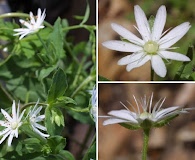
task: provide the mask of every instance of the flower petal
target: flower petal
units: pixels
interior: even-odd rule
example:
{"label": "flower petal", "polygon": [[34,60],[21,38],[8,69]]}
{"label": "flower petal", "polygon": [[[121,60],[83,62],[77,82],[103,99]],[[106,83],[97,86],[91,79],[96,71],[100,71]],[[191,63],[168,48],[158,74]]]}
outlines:
{"label": "flower petal", "polygon": [[128,113],[132,111],[124,110],[114,110],[112,111],[111,111],[107,114],[113,116],[117,118],[129,121],[129,122],[137,124],[137,120],[133,117],[131,113]]}
{"label": "flower petal", "polygon": [[8,113],[3,109],[1,109],[1,113],[3,114],[7,121],[8,120],[10,122],[12,122],[12,119]]}
{"label": "flower petal", "polygon": [[147,40],[151,39],[150,34],[150,28],[148,22],[148,21],[145,14],[141,8],[140,8],[137,4],[134,8],[135,19],[140,33],[142,37],[145,41],[149,41]]}
{"label": "flower petal", "polygon": [[8,146],[11,146],[12,141],[14,136],[14,132],[12,131],[9,136],[8,139]]}
{"label": "flower petal", "polygon": [[145,57],[145,55],[136,61],[127,65],[126,69],[128,72],[135,68],[137,68],[143,65],[152,58],[151,57],[150,55],[146,55]]}
{"label": "flower petal", "polygon": [[0,142],[0,144],[8,137],[11,132],[11,130],[5,134],[4,135],[1,139]]}
{"label": "flower petal", "polygon": [[126,65],[131,63],[136,62],[141,59],[144,55],[143,51],[142,53],[134,53],[130,55],[126,56],[122,58],[118,61],[118,65]]}
{"label": "flower petal", "polygon": [[121,119],[115,118],[111,118],[106,120],[103,122],[103,125],[116,124],[120,123],[124,123],[128,122],[129,124],[129,122],[130,121]]}
{"label": "flower petal", "polygon": [[166,9],[164,5],[159,8],[155,18],[154,24],[152,32],[152,40],[154,41],[159,40],[162,34],[162,32],[164,28],[166,20]]}
{"label": "flower petal", "polygon": [[167,51],[160,51],[160,55],[163,55],[161,57],[163,58],[175,60],[180,61],[190,61],[190,58],[185,55],[175,52]]}
{"label": "flower petal", "polygon": [[182,38],[187,32],[191,26],[189,22],[184,22],[186,23],[183,23],[179,25],[173,29],[163,37],[162,37],[159,41],[160,46],[159,47],[160,49],[164,49],[168,48],[174,44]]}
{"label": "flower petal", "polygon": [[40,115],[36,117],[34,121],[35,122],[40,122],[44,120],[45,116],[46,115]]}
{"label": "flower petal", "polygon": [[163,109],[160,111],[156,113],[155,118],[157,118],[157,119],[162,117],[167,114],[176,110],[181,107],[177,106],[173,106],[175,107],[171,107],[164,109]]}
{"label": "flower petal", "polygon": [[33,123],[33,126],[44,131],[46,131],[46,127],[41,125],[37,123]]}
{"label": "flower petal", "polygon": [[142,49],[141,47],[130,43],[116,40],[110,40],[112,41],[107,41],[102,43],[102,45],[108,48],[109,49],[117,51],[126,52],[136,52]]}
{"label": "flower petal", "polygon": [[165,77],[166,73],[167,72],[166,67],[162,59],[159,55],[154,55],[153,57],[152,55],[151,62],[152,67],[156,74],[160,76],[161,77]]}
{"label": "flower petal", "polygon": [[112,29],[118,33],[119,35],[133,43],[139,45],[144,45],[144,41],[139,38],[131,32],[125,28],[120,25],[116,24],[117,23],[112,23],[111,25]]}
{"label": "flower petal", "polygon": [[10,132],[10,128],[5,128],[4,130],[0,131],[0,136],[4,135],[8,132]]}
{"label": "flower petal", "polygon": [[38,134],[43,137],[49,137],[49,135],[47,134],[45,134],[40,131],[35,127],[32,125],[33,131],[34,131]]}
{"label": "flower petal", "polygon": [[26,21],[25,21],[21,19],[19,20],[21,24],[25,26],[29,29],[33,28],[32,27],[32,25]]}

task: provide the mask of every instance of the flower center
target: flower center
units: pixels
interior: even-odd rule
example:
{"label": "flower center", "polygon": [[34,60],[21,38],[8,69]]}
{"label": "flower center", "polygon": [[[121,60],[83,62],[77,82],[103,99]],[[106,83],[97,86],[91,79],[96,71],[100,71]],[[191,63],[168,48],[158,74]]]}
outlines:
{"label": "flower center", "polygon": [[151,114],[147,112],[144,112],[140,114],[140,118],[143,120],[144,120],[150,117],[151,115]]}
{"label": "flower center", "polygon": [[159,46],[155,41],[149,41],[145,43],[143,48],[145,52],[147,52],[149,54],[153,54],[153,55],[157,53]]}
{"label": "flower center", "polygon": [[12,122],[11,124],[11,128],[14,130],[18,127],[18,123],[16,122]]}

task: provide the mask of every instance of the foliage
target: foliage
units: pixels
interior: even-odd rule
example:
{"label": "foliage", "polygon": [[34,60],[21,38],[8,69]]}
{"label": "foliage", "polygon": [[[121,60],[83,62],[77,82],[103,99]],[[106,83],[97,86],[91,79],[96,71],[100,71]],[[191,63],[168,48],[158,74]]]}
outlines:
{"label": "foliage", "polygon": [[[28,124],[24,124],[20,129],[18,139],[14,139],[11,147],[7,146],[6,142],[3,142],[0,147],[0,155],[1,159],[23,159],[44,160],[48,159],[65,160],[74,160],[75,158],[66,148],[67,140],[68,136],[61,133],[67,133],[66,122],[67,117],[72,117],[79,123],[86,123],[95,127],[93,120],[91,119],[88,106],[90,101],[91,96],[88,91],[93,88],[96,79],[95,45],[95,26],[86,24],[90,14],[89,4],[87,4],[87,8],[84,16],[79,16],[80,24],[73,26],[69,26],[67,19],[58,18],[52,26],[45,21],[45,27],[36,33],[28,35],[24,38],[19,40],[18,36],[13,36],[14,32],[13,29],[21,27],[14,21],[4,21],[4,18],[12,16],[22,18],[29,16],[21,13],[13,13],[2,15],[0,17],[0,53],[1,51],[0,64],[0,108],[10,111],[13,100],[20,101],[23,111],[24,107],[29,112],[31,106],[34,106],[36,101],[39,100],[39,106],[43,106],[44,110],[45,120],[44,124],[50,137],[44,139],[37,135],[30,129]],[[76,38],[70,39],[69,31],[77,29],[86,29],[89,33],[89,39],[86,41],[76,42]],[[88,149],[93,151],[93,157],[95,160],[95,154],[94,149]],[[24,115],[27,116],[28,112]]]}

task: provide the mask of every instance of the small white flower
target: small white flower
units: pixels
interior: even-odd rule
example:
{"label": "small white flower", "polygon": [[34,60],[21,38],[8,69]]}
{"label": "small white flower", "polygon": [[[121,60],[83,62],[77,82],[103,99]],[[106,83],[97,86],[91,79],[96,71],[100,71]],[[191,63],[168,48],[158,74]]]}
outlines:
{"label": "small white flower", "polygon": [[45,115],[39,115],[41,110],[42,110],[42,106],[38,107],[37,106],[39,102],[38,100],[37,102],[32,110],[30,110],[29,114],[29,118],[30,124],[34,132],[35,132],[41,136],[44,137],[49,137],[49,135],[41,132],[40,130],[45,131],[47,130],[46,127],[38,123],[44,120],[45,119]]}
{"label": "small white flower", "polygon": [[127,109],[109,111],[108,115],[110,116],[99,116],[105,118],[109,118],[103,122],[103,125],[115,124],[117,123],[121,124],[121,123],[129,125],[133,128],[136,129],[143,128],[160,127],[166,124],[171,120],[177,116],[182,113],[187,113],[187,110],[189,110],[192,108],[186,108],[184,109],[178,106],[168,107],[170,108],[161,109],[162,104],[164,103],[165,99],[160,99],[154,106],[152,110],[152,105],[153,93],[150,98],[151,99],[147,101],[147,100],[146,96],[139,101],[138,102],[134,96],[133,96],[137,107],[137,111],[136,109],[132,104],[127,101],[129,105],[133,108],[134,112],[129,110],[122,102],[121,104]]}
{"label": "small white flower", "polygon": [[13,138],[14,137],[18,138],[18,130],[20,126],[21,126],[23,122],[21,120],[25,111],[24,109],[20,115],[19,114],[19,103],[18,105],[17,112],[16,109],[15,101],[13,101],[12,108],[12,116],[11,116],[3,109],[1,109],[1,112],[4,116],[6,120],[4,121],[0,120],[0,125],[7,128],[3,129],[5,130],[0,131],[0,136],[3,136],[0,141],[0,145],[8,136],[8,146],[12,146],[11,145]]}
{"label": "small white flower", "polygon": [[21,19],[19,20],[21,24],[27,27],[28,28],[24,28],[14,29],[15,32],[19,32],[13,35],[15,36],[20,35],[20,39],[19,37],[20,40],[24,37],[29,34],[32,34],[36,32],[40,29],[44,28],[44,25],[41,24],[43,23],[46,16],[45,11],[45,9],[41,15],[41,9],[39,8],[37,12],[37,16],[34,16],[32,12],[30,12],[30,21],[25,21]]}
{"label": "small white flower", "polygon": [[92,106],[90,110],[91,115],[92,115],[95,122],[96,122],[96,119],[97,115],[96,117],[97,111],[97,103],[96,105],[97,99],[96,86],[95,87],[94,85],[93,90],[89,91],[92,96],[91,98],[91,102]]}
{"label": "small white flower", "polygon": [[166,10],[165,6],[161,6],[158,10],[154,23],[152,28],[150,28],[148,21],[145,14],[141,8],[137,4],[134,8],[135,19],[138,27],[134,26],[138,31],[141,35],[142,39],[141,39],[120,25],[113,23],[111,25],[112,29],[125,39],[129,41],[129,42],[114,40],[104,42],[102,45],[112,50],[124,52],[133,52],[133,54],[124,57],[118,61],[118,65],[127,65],[126,70],[130,71],[135,68],[139,67],[143,65],[148,61],[151,61],[151,65],[156,74],[161,77],[165,77],[167,71],[163,59],[170,59],[180,61],[191,61],[188,57],[180,53],[168,51],[171,49],[175,49],[175,47],[170,47],[182,38],[187,32],[191,26],[189,22],[182,23],[168,32],[168,30],[163,33],[162,32],[164,28],[166,20]]}

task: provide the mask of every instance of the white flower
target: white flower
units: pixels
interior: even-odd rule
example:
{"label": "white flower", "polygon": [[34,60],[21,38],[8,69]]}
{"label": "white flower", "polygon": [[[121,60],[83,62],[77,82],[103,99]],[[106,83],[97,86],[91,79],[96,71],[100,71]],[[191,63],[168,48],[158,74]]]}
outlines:
{"label": "white flower", "polygon": [[45,131],[46,131],[46,127],[38,123],[44,120],[45,116],[46,115],[39,115],[41,110],[42,110],[42,106],[41,106],[37,108],[37,106],[39,102],[38,100],[37,102],[32,110],[30,110],[29,114],[29,118],[30,124],[34,132],[35,132],[41,136],[44,137],[49,137],[49,135],[41,132],[40,130]]}
{"label": "white flower", "polygon": [[96,86],[95,87],[94,85],[93,90],[90,91],[91,96],[92,94],[91,100],[92,108],[91,106],[90,112],[93,117],[93,118],[96,123],[96,119],[97,115],[96,117],[97,109],[97,104],[96,103],[97,99]]}
{"label": "white flower", "polygon": [[24,28],[14,29],[15,32],[19,32],[13,35],[15,36],[20,35],[20,39],[19,37],[20,40],[24,37],[29,34],[32,34],[36,32],[40,29],[44,28],[44,24],[43,26],[42,24],[46,16],[45,11],[45,9],[41,15],[41,9],[39,8],[37,12],[37,16],[34,16],[32,12],[30,12],[30,21],[25,21],[21,19],[19,20],[21,24],[27,27],[28,28]]}
{"label": "white flower", "polygon": [[129,41],[129,42],[114,40],[104,42],[102,45],[112,50],[124,52],[133,52],[133,54],[124,57],[118,61],[118,65],[127,65],[126,70],[130,71],[135,68],[139,67],[143,65],[148,61],[151,60],[151,65],[156,74],[161,77],[165,77],[167,71],[164,62],[162,58],[166,59],[170,59],[180,61],[191,61],[188,57],[182,54],[176,52],[168,51],[171,49],[175,49],[175,47],[170,47],[182,38],[187,32],[191,26],[190,26],[189,22],[182,23],[168,32],[168,30],[163,33],[162,32],[164,28],[166,20],[166,10],[165,6],[161,6],[158,10],[154,23],[152,28],[150,28],[148,21],[145,14],[141,8],[137,5],[134,7],[135,19],[138,27],[134,26],[138,31],[143,39],[139,38],[131,32],[126,29],[120,25],[113,23],[111,25],[112,29],[125,39]]}
{"label": "white flower", "polygon": [[12,117],[3,109],[1,109],[1,112],[4,116],[6,120],[4,121],[0,120],[0,125],[7,128],[3,129],[5,130],[0,131],[0,136],[3,136],[0,141],[0,145],[8,136],[8,146],[12,146],[11,145],[13,138],[14,137],[18,138],[18,130],[20,126],[21,126],[23,122],[21,120],[25,111],[24,109],[20,115],[19,114],[19,103],[18,105],[17,112],[16,109],[15,101],[13,101],[12,108]]}
{"label": "white flower", "polygon": [[137,107],[137,111],[136,109],[132,104],[127,101],[129,105],[133,108],[134,112],[130,111],[122,102],[121,104],[127,109],[109,111],[108,115],[110,116],[99,116],[105,118],[109,118],[103,122],[103,125],[116,124],[116,123],[129,125],[129,129],[130,128],[136,129],[143,128],[160,127],[166,124],[171,120],[177,116],[182,113],[187,113],[187,110],[189,110],[192,108],[186,108],[184,109],[178,106],[168,107],[170,108],[161,109],[161,107],[165,100],[165,98],[163,99],[161,98],[154,106],[152,110],[152,105],[153,93],[150,98],[151,99],[147,101],[147,100],[146,96],[139,101],[138,102],[134,96],[133,96]]}

